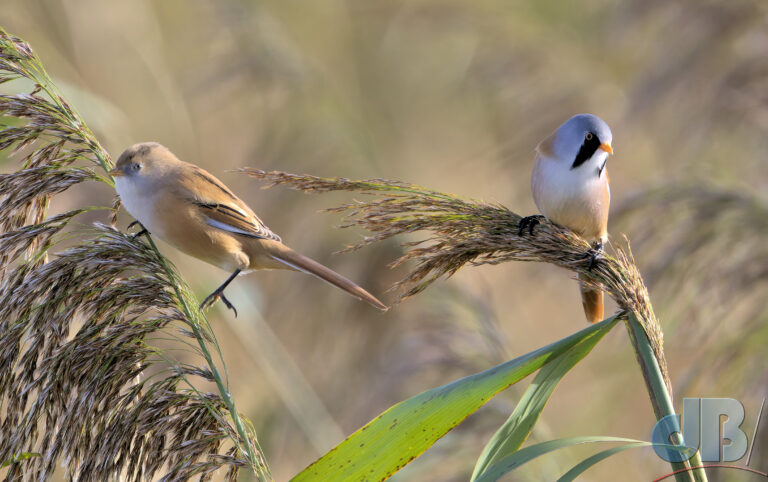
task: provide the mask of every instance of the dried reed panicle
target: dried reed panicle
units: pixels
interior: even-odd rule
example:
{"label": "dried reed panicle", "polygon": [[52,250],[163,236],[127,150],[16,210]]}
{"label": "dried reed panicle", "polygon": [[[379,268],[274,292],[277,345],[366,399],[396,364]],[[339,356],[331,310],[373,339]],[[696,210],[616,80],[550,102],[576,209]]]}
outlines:
{"label": "dried reed panicle", "polygon": [[3,457],[40,448],[44,456],[11,466],[9,477],[48,478],[62,460],[76,475],[91,480],[104,480],[119,473],[134,481],[150,478],[165,466],[170,480],[184,479],[194,473],[215,471],[225,459],[217,457],[223,441],[237,435],[228,422],[223,402],[217,395],[197,393],[177,388],[186,376],[212,378],[208,369],[180,367],[178,373],[136,382],[136,378],[156,359],[156,350],[147,344],[147,338],[170,323],[193,324],[179,309],[180,303],[155,251],[136,239],[105,227],[97,227],[88,243],[71,248],[41,266],[15,272],[17,276],[1,288],[0,295],[9,302],[0,307],[0,361],[4,374],[0,383],[0,398],[4,403],[5,411],[0,432],[8,435],[0,440],[0,453]]}
{"label": "dried reed panicle", "polygon": [[669,381],[662,343],[662,332],[654,315],[645,285],[628,248],[616,247],[616,256],[604,255],[592,270],[588,270],[590,245],[584,239],[567,229],[545,221],[536,227],[535,235],[518,236],[518,225],[521,217],[500,205],[494,205],[475,200],[467,200],[414,185],[380,179],[353,181],[342,178],[327,178],[245,168],[238,171],[267,182],[267,186],[284,185],[307,192],[352,191],[368,194],[383,193],[384,197],[351,203],[328,210],[347,213],[345,227],[359,226],[373,233],[359,244],[346,249],[355,249],[402,234],[425,231],[430,234],[424,239],[404,244],[407,252],[392,265],[413,261],[416,268],[395,286],[405,289],[401,299],[417,294],[442,276],[450,276],[465,265],[496,264],[509,261],[534,261],[552,263],[588,277],[589,282],[603,287],[616,301],[622,309],[632,311],[641,323],[652,345],[667,385]]}
{"label": "dried reed panicle", "polygon": [[[47,480],[63,466],[69,479],[186,480],[195,475],[207,481],[215,470],[227,468],[226,478],[234,481],[241,466],[266,472],[251,431],[235,429],[231,420],[241,421],[221,395],[196,391],[193,380],[221,381],[211,366],[182,365],[166,358],[163,352],[151,346],[152,336],[173,326],[174,332],[193,337],[202,350],[216,341],[198,310],[189,289],[152,245],[100,224],[91,229],[63,232],[75,216],[91,208],[77,209],[46,219],[51,197],[86,181],[111,182],[98,172],[111,168],[110,158],[75,111],[60,96],[27,43],[0,30],[0,83],[24,77],[35,84],[30,94],[0,95],[0,150],[12,151],[23,162],[20,171],[0,175],[0,300],[0,407],[0,463],[12,461],[21,453],[41,454],[10,464],[5,473],[8,480]],[[80,242],[49,260],[47,253],[65,235]],[[244,454],[257,453],[257,463]],[[143,375],[154,366],[151,376]]]}

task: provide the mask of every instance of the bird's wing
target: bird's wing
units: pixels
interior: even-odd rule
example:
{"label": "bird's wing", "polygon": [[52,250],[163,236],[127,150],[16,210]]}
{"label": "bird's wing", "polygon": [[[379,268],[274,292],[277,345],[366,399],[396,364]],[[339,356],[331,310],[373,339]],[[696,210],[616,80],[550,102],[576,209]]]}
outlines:
{"label": "bird's wing", "polygon": [[177,195],[190,201],[199,211],[206,223],[214,228],[245,236],[280,241],[280,237],[271,231],[247,205],[230,191],[223,183],[206,171],[194,165],[186,164],[184,169],[177,172]]}
{"label": "bird's wing", "polygon": [[211,226],[226,231],[246,236],[281,241],[280,237],[274,233],[253,213],[248,213],[237,207],[229,204],[201,201],[195,201],[194,203],[199,209],[205,220]]}

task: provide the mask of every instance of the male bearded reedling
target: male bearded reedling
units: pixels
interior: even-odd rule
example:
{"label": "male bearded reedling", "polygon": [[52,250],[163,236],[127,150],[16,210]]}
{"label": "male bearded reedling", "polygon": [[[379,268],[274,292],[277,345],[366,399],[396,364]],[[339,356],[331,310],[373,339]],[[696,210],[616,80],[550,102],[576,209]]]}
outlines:
{"label": "male bearded reedling", "polygon": [[[606,168],[607,157],[612,153],[612,134],[607,124],[599,118],[590,114],[579,114],[569,119],[536,147],[536,162],[532,176],[532,191],[536,206],[546,218],[579,234],[594,244],[590,266],[592,268],[607,239],[607,227],[610,199],[609,180]],[[584,277],[580,275],[582,300],[587,320],[594,323],[603,319],[603,292],[583,283]],[[530,216],[520,220],[519,235],[528,227],[531,234],[539,216]]]}
{"label": "male bearded reedling", "polygon": [[294,251],[281,242],[281,238],[268,229],[250,208],[219,180],[201,168],[180,160],[169,150],[160,144],[151,142],[133,145],[122,153],[114,169],[108,173],[115,178],[115,187],[125,208],[146,230],[186,253],[232,273],[228,279],[203,301],[201,308],[213,303],[220,297],[227,307],[238,313],[223,294],[224,289],[240,273],[261,269],[291,269],[313,275],[382,310],[388,309],[382,302],[354,283],[328,268]]}

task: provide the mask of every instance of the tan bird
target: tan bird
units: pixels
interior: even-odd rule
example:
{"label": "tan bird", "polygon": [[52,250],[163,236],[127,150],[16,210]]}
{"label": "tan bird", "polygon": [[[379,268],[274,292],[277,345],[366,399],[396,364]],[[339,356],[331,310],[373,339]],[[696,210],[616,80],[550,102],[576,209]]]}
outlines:
{"label": "tan bird", "polygon": [[[613,153],[611,130],[603,120],[591,114],[580,114],[569,119],[536,147],[536,162],[532,176],[532,190],[535,203],[542,214],[549,220],[572,230],[594,244],[590,264],[592,268],[608,237],[607,227],[610,201],[609,180],[606,165],[608,155]],[[584,309],[588,321],[593,323],[603,319],[604,304],[602,291],[586,285],[582,276],[581,292]],[[529,216],[521,220],[519,230],[521,236],[527,227],[532,235],[538,216]]]}
{"label": "tan bird", "polygon": [[108,173],[115,178],[115,187],[125,208],[146,230],[186,253],[232,273],[226,281],[202,302],[201,308],[213,303],[220,297],[227,307],[238,313],[223,294],[224,289],[239,274],[258,269],[291,269],[313,275],[382,310],[388,309],[382,302],[348,279],[315,261],[296,252],[281,242],[280,237],[273,233],[241,199],[210,173],[194,165],[179,160],[170,150],[158,143],[149,142],[133,145],[122,153],[114,169]]}

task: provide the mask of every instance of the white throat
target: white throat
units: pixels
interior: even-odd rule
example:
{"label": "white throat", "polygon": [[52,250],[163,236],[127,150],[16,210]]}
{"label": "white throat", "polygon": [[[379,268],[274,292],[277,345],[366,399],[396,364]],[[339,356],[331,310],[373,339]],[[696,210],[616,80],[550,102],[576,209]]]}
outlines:
{"label": "white throat", "polygon": [[544,155],[538,154],[532,177],[532,190],[535,203],[542,214],[558,222],[558,213],[572,206],[590,205],[598,201],[605,187],[607,176],[605,166],[608,153],[599,150],[594,156],[576,168],[572,168],[572,162],[567,162]]}
{"label": "white throat", "polygon": [[160,193],[156,190],[146,188],[149,187],[139,180],[131,179],[122,176],[115,178],[115,188],[125,209],[151,233],[162,236],[161,227],[156,221],[155,210],[157,206],[155,202],[155,197]]}

